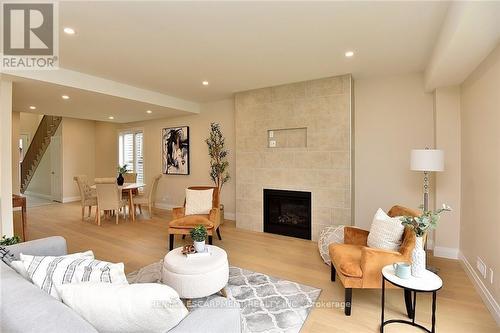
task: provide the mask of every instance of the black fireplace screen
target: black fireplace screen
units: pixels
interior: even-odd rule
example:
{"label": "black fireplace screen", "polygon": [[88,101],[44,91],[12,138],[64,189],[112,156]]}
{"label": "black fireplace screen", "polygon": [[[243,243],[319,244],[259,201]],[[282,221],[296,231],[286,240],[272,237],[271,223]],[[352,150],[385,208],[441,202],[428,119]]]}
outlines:
{"label": "black fireplace screen", "polygon": [[311,192],[309,192],[264,189],[264,231],[266,232],[306,239],[311,239]]}

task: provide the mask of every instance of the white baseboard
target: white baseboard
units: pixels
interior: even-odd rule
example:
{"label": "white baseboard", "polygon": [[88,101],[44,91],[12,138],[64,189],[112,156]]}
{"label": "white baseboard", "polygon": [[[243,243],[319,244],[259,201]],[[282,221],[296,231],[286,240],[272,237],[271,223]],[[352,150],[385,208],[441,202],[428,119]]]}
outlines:
{"label": "white baseboard", "polygon": [[[171,210],[176,207],[180,207],[180,205],[176,205],[164,203],[155,203],[155,207],[158,208],[167,210]],[[235,220],[235,213],[233,212],[224,212],[224,215],[225,219],[230,220]]]}
{"label": "white baseboard", "polygon": [[163,203],[160,203],[156,202],[155,205],[156,209],[157,208],[168,210],[171,210],[176,207],[179,207],[179,205],[175,205]]}
{"label": "white baseboard", "polygon": [[79,201],[81,200],[80,196],[73,196],[71,197],[65,197],[62,199],[62,203],[67,203],[72,202]]}
{"label": "white baseboard", "polygon": [[470,264],[465,256],[459,251],[459,259],[466,272],[476,289],[485,304],[492,315],[498,326],[500,326],[500,307],[498,303],[493,296],[486,287],[483,282],[483,281],[474,269]]}
{"label": "white baseboard", "polygon": [[457,248],[453,248],[445,247],[435,246],[433,250],[433,254],[436,258],[437,257],[452,259],[459,259],[459,251]]}
{"label": "white baseboard", "polygon": [[25,195],[39,198],[47,200],[52,200],[52,196],[47,194],[43,194],[35,192],[29,191],[25,191],[24,194]]}

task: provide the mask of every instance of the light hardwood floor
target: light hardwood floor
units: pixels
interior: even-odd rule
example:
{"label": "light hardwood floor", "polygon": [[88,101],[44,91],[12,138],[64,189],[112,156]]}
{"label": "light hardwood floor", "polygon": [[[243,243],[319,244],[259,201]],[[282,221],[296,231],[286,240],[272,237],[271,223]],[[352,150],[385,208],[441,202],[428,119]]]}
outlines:
{"label": "light hardwood floor", "polygon": [[[225,249],[229,256],[230,264],[236,266],[312,286],[322,289],[318,306],[312,310],[301,332],[378,332],[380,321],[380,290],[354,290],[352,314],[349,318],[345,316],[342,308],[330,305],[343,301],[344,290],[340,283],[331,283],[329,267],[322,262],[315,242],[237,229],[233,221],[228,221],[221,227],[222,241],[214,240],[214,244]],[[170,215],[169,211],[155,210],[156,216],[152,220],[139,216],[135,222],[120,220],[120,224],[116,226],[113,220],[104,221],[101,228],[94,224],[92,219],[82,222],[80,218],[80,207],[78,203],[56,204],[28,209],[28,239],[36,239],[54,235],[61,235],[67,239],[69,252],[73,252],[91,249],[99,259],[115,262],[124,262],[127,273],[161,259],[167,251],[168,246],[167,225]],[[438,294],[437,317],[437,332],[499,332],[499,329],[460,265],[457,261],[436,258],[432,258],[432,264],[440,269],[440,275],[444,281],[444,287]],[[404,317],[404,304],[402,291],[396,289],[387,291],[386,300],[386,318]],[[417,321],[430,325],[430,295],[421,294],[417,299]],[[395,324],[386,327],[385,332],[419,332],[416,328]],[[15,211],[16,228],[19,224],[20,218]],[[179,236],[176,240],[176,246],[180,246],[183,242]]]}

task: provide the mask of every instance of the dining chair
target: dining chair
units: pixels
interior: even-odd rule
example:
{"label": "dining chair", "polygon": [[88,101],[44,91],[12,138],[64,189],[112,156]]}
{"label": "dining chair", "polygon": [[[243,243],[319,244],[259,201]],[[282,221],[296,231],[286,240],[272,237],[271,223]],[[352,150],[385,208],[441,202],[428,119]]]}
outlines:
{"label": "dining chair", "polygon": [[[123,173],[124,183],[136,183],[137,181],[137,173],[130,172],[128,172],[124,174]],[[134,196],[139,194],[139,193],[138,189],[135,189],[131,192],[135,195]],[[124,197],[128,197],[128,192],[126,192]]]}
{"label": "dining chair", "polygon": [[137,173],[130,172],[128,172],[124,174],[123,173],[124,183],[136,183],[137,181]]}
{"label": "dining chair", "polygon": [[150,220],[152,217],[152,207],[156,206],[155,205],[155,202],[158,185],[162,177],[162,173],[153,178],[152,184],[150,188],[149,187],[149,192],[146,194],[135,196],[133,200],[134,206],[138,206],[139,208],[140,213],[142,214],[142,209],[141,205],[148,205],[149,210],[149,214]]}
{"label": "dining chair", "polygon": [[118,224],[118,212],[122,211],[124,219],[126,218],[125,211],[128,201],[122,198],[122,191],[120,187],[116,184],[116,179],[112,178],[96,178],[95,181],[97,193],[97,223],[100,227],[101,211],[115,211],[116,224]]}
{"label": "dining chair", "polygon": [[86,175],[77,175],[72,179],[76,182],[79,189],[81,201],[81,209],[82,221],[84,221],[85,207],[89,207],[88,217],[91,217],[92,206],[97,206],[97,194],[95,189],[92,189],[88,183],[88,179]]}

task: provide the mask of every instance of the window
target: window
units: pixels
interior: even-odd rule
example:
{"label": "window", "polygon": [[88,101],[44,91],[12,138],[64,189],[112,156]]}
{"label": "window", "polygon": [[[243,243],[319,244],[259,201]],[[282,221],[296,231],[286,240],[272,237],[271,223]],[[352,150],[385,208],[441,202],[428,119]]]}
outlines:
{"label": "window", "polygon": [[127,169],[131,172],[137,173],[137,183],[144,183],[143,147],[143,130],[131,130],[119,133],[119,165],[121,166],[127,163]]}

